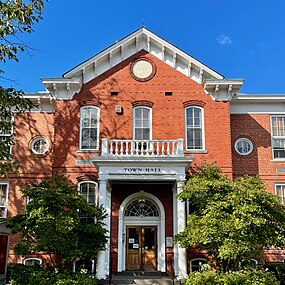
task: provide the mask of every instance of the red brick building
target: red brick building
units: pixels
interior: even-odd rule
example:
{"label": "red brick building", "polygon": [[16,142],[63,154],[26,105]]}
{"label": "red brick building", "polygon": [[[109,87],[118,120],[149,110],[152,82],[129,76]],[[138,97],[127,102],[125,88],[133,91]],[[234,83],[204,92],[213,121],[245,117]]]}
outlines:
{"label": "red brick building", "polygon": [[[64,171],[68,173],[82,195],[92,204],[102,204],[108,212],[107,227],[110,232],[109,245],[105,252],[100,252],[97,265],[97,278],[107,278],[110,263],[114,273],[129,270],[161,271],[170,274],[173,261],[175,274],[182,276],[195,269],[198,263],[207,258],[203,254],[180,248],[172,242],[173,236],[185,228],[187,206],[176,198],[186,180],[186,175],[194,164],[199,164],[204,161],[213,162],[232,178],[245,174],[260,175],[266,182],[267,190],[284,198],[285,184],[285,128],[285,95],[251,95],[238,93],[244,81],[240,79],[228,79],[145,28],[141,28],[133,33],[67,72],[60,78],[47,78],[41,79],[47,91],[27,96],[39,104],[37,109],[15,117],[13,152],[21,166],[19,175],[0,182],[1,212],[2,217],[10,216],[19,212],[24,204],[19,189],[32,180],[50,177],[53,172]],[[12,248],[18,237],[10,236],[9,262],[16,261]],[[266,261],[275,262],[284,260],[283,256],[268,252]],[[27,258],[18,262],[41,262],[42,260],[32,260]]]}

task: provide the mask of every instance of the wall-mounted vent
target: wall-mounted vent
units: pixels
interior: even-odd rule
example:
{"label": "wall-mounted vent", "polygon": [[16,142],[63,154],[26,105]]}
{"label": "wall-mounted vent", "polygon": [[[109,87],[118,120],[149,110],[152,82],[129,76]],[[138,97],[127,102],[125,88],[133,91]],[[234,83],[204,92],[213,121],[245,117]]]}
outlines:
{"label": "wall-mounted vent", "polygon": [[111,96],[118,96],[119,94],[119,92],[117,91],[111,91]]}
{"label": "wall-mounted vent", "polygon": [[173,92],[167,91],[166,93],[165,91],[165,96],[172,96],[173,94]]}

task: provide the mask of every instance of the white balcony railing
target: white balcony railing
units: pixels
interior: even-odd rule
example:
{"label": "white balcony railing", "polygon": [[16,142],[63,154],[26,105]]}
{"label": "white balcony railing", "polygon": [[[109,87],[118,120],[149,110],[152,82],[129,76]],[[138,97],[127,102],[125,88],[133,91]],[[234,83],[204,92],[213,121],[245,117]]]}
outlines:
{"label": "white balcony railing", "polygon": [[171,140],[128,140],[110,139],[106,139],[102,138],[102,151],[101,155],[104,156],[177,156],[183,156],[183,139]]}

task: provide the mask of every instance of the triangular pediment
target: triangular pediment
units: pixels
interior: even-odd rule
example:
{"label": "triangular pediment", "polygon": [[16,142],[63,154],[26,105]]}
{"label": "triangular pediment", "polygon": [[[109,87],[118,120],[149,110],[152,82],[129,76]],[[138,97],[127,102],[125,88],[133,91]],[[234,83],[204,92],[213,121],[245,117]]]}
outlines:
{"label": "triangular pediment", "polygon": [[201,84],[206,79],[223,79],[224,77],[220,74],[207,66],[188,54],[184,52],[147,29],[143,27],[115,43],[99,53],[73,68],[64,74],[63,73],[63,78],[81,78],[82,82],[85,83],[91,80],[126,59],[142,50],[144,50],[150,53],[154,56],[163,61],[177,70]]}
{"label": "triangular pediment", "polygon": [[153,33],[144,27],[143,27],[118,41],[104,50],[85,61],[63,74],[61,78],[43,78],[42,81],[45,86],[47,91],[56,99],[68,100],[72,98],[75,93],[79,92],[83,84],[88,82],[129,58],[143,50],[149,53],[170,66],[174,69],[202,85],[203,83],[206,93],[211,94],[214,100],[229,100],[239,89],[243,81],[239,80],[233,84],[224,79],[224,76],[209,67],[162,38]]}

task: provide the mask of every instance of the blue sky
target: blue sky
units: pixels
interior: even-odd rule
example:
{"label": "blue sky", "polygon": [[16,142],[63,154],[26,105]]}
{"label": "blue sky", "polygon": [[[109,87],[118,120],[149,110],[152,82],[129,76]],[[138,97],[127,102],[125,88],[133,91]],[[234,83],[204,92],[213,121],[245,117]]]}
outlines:
{"label": "blue sky", "polygon": [[163,0],[126,1],[58,0],[49,0],[44,11],[44,20],[35,26],[35,32],[22,38],[27,44],[35,49],[31,54],[20,54],[20,63],[10,62],[3,67],[6,72],[5,76],[15,81],[0,82],[6,87],[11,85],[26,92],[35,92],[45,90],[39,78],[46,77],[60,77],[63,73],[142,26],[142,22],[150,30],[196,58],[228,78],[245,78],[245,83],[240,92],[253,94],[264,93],[285,93],[284,75],[283,68],[285,61],[285,0],[266,1],[262,0],[234,0],[175,1]]}

